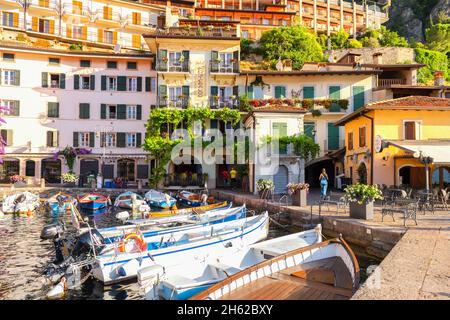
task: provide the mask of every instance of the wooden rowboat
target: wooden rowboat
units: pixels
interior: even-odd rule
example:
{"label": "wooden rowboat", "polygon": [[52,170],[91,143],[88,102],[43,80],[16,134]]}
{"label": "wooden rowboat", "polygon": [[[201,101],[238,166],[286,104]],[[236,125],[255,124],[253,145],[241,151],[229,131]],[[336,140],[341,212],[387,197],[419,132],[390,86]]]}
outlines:
{"label": "wooden rowboat", "polygon": [[337,238],[288,252],[266,261],[262,262],[235,274],[203,291],[192,297],[192,300],[206,299],[213,300],[323,300],[349,299],[359,286],[359,266],[355,256],[346,242],[341,238]]}
{"label": "wooden rowboat", "polygon": [[96,193],[92,192],[85,195],[78,199],[79,204],[82,209],[91,210],[97,210],[101,209],[106,208],[108,204],[109,199],[110,198],[103,195]]}
{"label": "wooden rowboat", "polygon": [[173,210],[158,211],[152,212],[150,213],[150,217],[153,218],[166,217],[171,216],[182,215],[197,212],[207,211],[210,210],[227,206],[227,202],[226,201],[224,202],[216,203],[198,207]]}

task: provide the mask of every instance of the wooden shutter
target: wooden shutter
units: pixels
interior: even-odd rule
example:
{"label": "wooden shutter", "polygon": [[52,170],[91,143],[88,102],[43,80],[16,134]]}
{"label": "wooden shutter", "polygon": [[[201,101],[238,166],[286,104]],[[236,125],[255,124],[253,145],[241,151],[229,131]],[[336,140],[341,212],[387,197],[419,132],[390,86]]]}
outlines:
{"label": "wooden shutter", "polygon": [[95,90],[95,75],[90,75],[90,90]]}
{"label": "wooden shutter", "polygon": [[91,148],[95,147],[95,132],[89,132],[89,144]]}
{"label": "wooden shutter", "polygon": [[364,147],[366,144],[366,127],[363,127],[359,128],[359,147]]}
{"label": "wooden shutter", "polygon": [[353,150],[353,132],[349,132],[348,134],[348,138],[347,145],[348,150]]}
{"label": "wooden shutter", "polygon": [[126,133],[122,132],[118,132],[116,136],[117,138],[117,147],[122,148],[124,148],[126,145]]}
{"label": "wooden shutter", "polygon": [[139,147],[137,148],[141,147],[142,141],[142,134],[140,133],[136,133],[136,147]]}
{"label": "wooden shutter", "polygon": [[104,6],[103,9],[103,19],[110,20],[112,19],[112,8],[107,6]]}
{"label": "wooden shutter", "polygon": [[145,91],[147,92],[151,92],[151,77],[145,77]]}
{"label": "wooden shutter", "polygon": [[37,17],[32,17],[32,31],[37,32],[38,32],[39,28],[39,18]]}
{"label": "wooden shutter", "polygon": [[73,147],[78,147],[79,145],[78,132],[73,132]]}
{"label": "wooden shutter", "polygon": [[14,112],[10,115],[16,116],[20,116],[20,102],[19,100],[15,100],[14,103],[14,109],[12,111]]}
{"label": "wooden shutter", "polygon": [[283,86],[275,86],[275,98],[285,98],[286,96],[286,88]]}
{"label": "wooden shutter", "polygon": [[140,49],[141,47],[141,36],[138,34],[133,34],[132,37],[132,47],[134,48],[136,48]]}
{"label": "wooden shutter", "polygon": [[80,80],[80,76],[78,75],[74,75],[74,90],[78,90],[79,88]]}
{"label": "wooden shutter", "polygon": [[13,13],[13,27],[18,28],[19,26],[19,13]]}
{"label": "wooden shutter", "polygon": [[364,87],[362,86],[354,86],[353,89],[353,110],[355,111],[364,106],[365,102]]}
{"label": "wooden shutter", "polygon": [[315,123],[313,122],[304,122],[304,134],[309,137],[313,139],[314,139],[314,136],[313,131],[315,128]]}
{"label": "wooden shutter", "polygon": [[337,150],[339,147],[339,138],[340,140],[339,131],[339,127],[333,126],[335,125],[331,122],[329,123],[328,124],[328,134],[327,139],[328,137],[328,146],[327,144],[328,150]]}
{"label": "wooden shutter", "polygon": [[42,72],[42,87],[48,87],[48,73],[46,72]]}
{"label": "wooden shutter", "polygon": [[47,147],[52,147],[53,145],[53,131],[47,131]]}
{"label": "wooden shutter", "polygon": [[89,119],[90,117],[90,104],[88,103],[80,103],[79,106],[79,118],[82,119]]}
{"label": "wooden shutter", "polygon": [[126,109],[127,109],[125,104],[118,104],[117,107],[117,119],[126,119]]}
{"label": "wooden shutter", "polygon": [[20,72],[19,70],[15,70],[14,73],[14,85],[16,86],[20,86]]}
{"label": "wooden shutter", "polygon": [[309,87],[309,86],[307,87],[303,87],[303,99],[314,99],[314,87]]}
{"label": "wooden shutter", "polygon": [[190,54],[189,50],[183,50],[182,53],[183,58],[184,56],[185,61],[188,61],[190,56]]}
{"label": "wooden shutter", "polygon": [[59,79],[59,88],[64,89],[65,89],[65,74],[62,73],[58,76],[60,76]]}
{"label": "wooden shutter", "polygon": [[57,118],[59,117],[59,103],[57,102],[48,102],[47,107],[48,110],[47,115],[48,117]]}
{"label": "wooden shutter", "polygon": [[7,135],[7,136],[5,140],[5,141],[7,144],[7,146],[12,146],[13,144],[13,130],[9,129],[7,131],[6,129]]}
{"label": "wooden shutter", "polygon": [[82,26],[81,28],[82,34],[82,38],[83,40],[87,40],[87,26]]}
{"label": "wooden shutter", "polygon": [[101,104],[101,119],[106,119],[106,104]]}
{"label": "wooden shutter", "polygon": [[55,22],[54,20],[49,20],[49,32],[50,34],[54,34],[54,30]]}
{"label": "wooden shutter", "polygon": [[142,77],[137,77],[137,91],[140,92],[142,91]]}
{"label": "wooden shutter", "polygon": [[[333,100],[339,100],[340,98],[340,86],[330,86],[329,89],[329,98]],[[332,103],[330,110],[332,112],[340,112],[340,106],[336,103]]]}
{"label": "wooden shutter", "polygon": [[113,38],[112,44],[113,42],[113,44],[117,44],[117,32],[115,31],[112,32]]}
{"label": "wooden shutter", "polygon": [[106,90],[106,80],[107,80],[105,75],[102,75],[101,78],[101,90],[104,91]]}
{"label": "wooden shutter", "polygon": [[71,38],[72,36],[72,25],[66,25],[66,36],[67,38]]}
{"label": "wooden shutter", "polygon": [[219,66],[220,65],[216,62],[218,58],[218,55],[219,57],[218,51],[212,51],[211,54],[211,72],[218,72]]}
{"label": "wooden shutter", "polygon": [[233,64],[233,72],[235,73],[239,73],[240,62],[239,61],[239,51],[234,51],[233,54],[233,58],[235,61]]}
{"label": "wooden shutter", "polygon": [[182,86],[182,91],[183,97],[184,95],[187,99],[189,97],[190,93],[190,87],[188,86]]}
{"label": "wooden shutter", "polygon": [[167,50],[160,49],[159,51],[158,49],[158,71],[167,71],[168,69],[168,61],[164,61],[161,59],[166,58],[167,58]]}
{"label": "wooden shutter", "polygon": [[416,138],[416,133],[415,122],[411,121],[407,121],[409,122],[405,122],[404,127],[405,125],[405,139],[408,140],[415,140]]}
{"label": "wooden shutter", "polygon": [[159,93],[158,93],[160,97],[168,95],[167,94],[167,86],[165,85],[159,85]]}
{"label": "wooden shutter", "polygon": [[118,76],[117,79],[117,90],[120,91],[126,91],[127,83],[127,77],[125,76]]}
{"label": "wooden shutter", "polygon": [[137,120],[141,120],[142,118],[142,107],[141,105],[137,105],[137,111],[136,116]]}
{"label": "wooden shutter", "polygon": [[98,42],[102,43],[103,41],[104,43],[103,38],[103,31],[105,30],[101,29],[98,29],[97,32]]}

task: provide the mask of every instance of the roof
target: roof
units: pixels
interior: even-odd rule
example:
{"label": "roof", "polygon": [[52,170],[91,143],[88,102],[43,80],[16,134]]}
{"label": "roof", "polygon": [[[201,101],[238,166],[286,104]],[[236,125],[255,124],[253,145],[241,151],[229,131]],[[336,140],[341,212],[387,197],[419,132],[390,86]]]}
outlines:
{"label": "roof", "polygon": [[297,76],[320,75],[366,75],[379,74],[383,71],[379,70],[349,70],[327,71],[302,71],[298,70],[288,71],[263,70],[241,70],[241,74],[254,75],[278,75]]}
{"label": "roof", "polygon": [[383,100],[375,102],[370,103],[348,115],[335,122],[334,125],[337,126],[343,125],[349,121],[362,115],[372,110],[416,110],[439,111],[450,111],[450,99],[444,98],[433,97],[423,96],[409,96],[395,99]]}
{"label": "roof", "polygon": [[424,156],[428,156],[433,158],[433,163],[438,164],[450,164],[450,140],[439,140],[388,140],[386,141],[388,145],[393,145],[406,151],[418,155],[421,151]]}
{"label": "roof", "polygon": [[360,65],[368,67],[374,67],[382,69],[418,69],[425,66],[424,64],[412,63],[414,64],[373,64],[363,63]]}
{"label": "roof", "polygon": [[307,110],[301,107],[292,106],[288,106],[268,105],[270,106],[266,106],[255,108],[253,108],[252,113],[257,113],[261,112],[266,113],[305,113],[308,111]]}

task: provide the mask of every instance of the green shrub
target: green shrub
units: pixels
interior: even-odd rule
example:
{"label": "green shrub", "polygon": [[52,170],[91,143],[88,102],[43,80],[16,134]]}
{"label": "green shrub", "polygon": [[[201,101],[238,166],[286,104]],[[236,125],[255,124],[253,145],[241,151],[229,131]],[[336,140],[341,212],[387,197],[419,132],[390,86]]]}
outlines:
{"label": "green shrub", "polygon": [[444,76],[446,80],[450,80],[449,75],[449,69],[448,58],[444,53],[420,48],[415,48],[416,59],[415,57],[416,62],[426,65],[418,70],[418,82],[425,83],[433,80],[433,71],[444,71]]}

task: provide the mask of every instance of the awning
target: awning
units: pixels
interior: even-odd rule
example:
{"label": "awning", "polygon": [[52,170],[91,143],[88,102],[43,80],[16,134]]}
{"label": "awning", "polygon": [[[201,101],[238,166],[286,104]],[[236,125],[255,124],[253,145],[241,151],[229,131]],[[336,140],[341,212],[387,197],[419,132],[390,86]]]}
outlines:
{"label": "awning", "polygon": [[422,152],[422,154],[433,158],[433,164],[445,165],[450,164],[450,140],[445,140],[441,141],[437,140],[423,141],[416,141],[413,140],[409,141],[387,141],[388,144],[393,145],[413,154]]}

